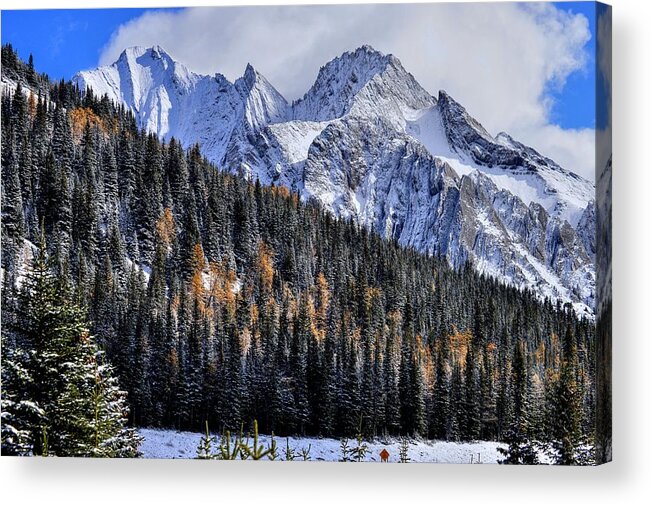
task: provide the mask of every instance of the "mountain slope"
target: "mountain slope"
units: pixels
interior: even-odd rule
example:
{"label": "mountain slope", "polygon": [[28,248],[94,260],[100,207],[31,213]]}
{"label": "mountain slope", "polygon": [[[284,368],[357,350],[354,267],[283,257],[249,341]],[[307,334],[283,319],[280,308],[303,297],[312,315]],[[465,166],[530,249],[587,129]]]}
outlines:
{"label": "mountain slope", "polygon": [[595,290],[594,249],[594,185],[502,132],[494,137],[457,102],[442,90],[436,98],[424,90],[393,55],[385,55],[366,45],[332,60],[321,68],[314,84],[301,99],[291,104],[260,74],[248,65],[243,77],[231,83],[219,74],[213,77],[195,75],[158,48],[128,48],[114,65],[78,74],[75,82],[124,104],[136,114],[139,124],[165,138],[176,137],[186,146],[199,142],[206,156],[231,171],[262,182],[285,185],[300,193],[302,199],[315,199],[336,215],[349,217],[382,234],[421,251],[446,256],[456,268],[470,260],[478,270],[522,288],[527,287],[542,295],[570,302],[582,313],[592,314]]}

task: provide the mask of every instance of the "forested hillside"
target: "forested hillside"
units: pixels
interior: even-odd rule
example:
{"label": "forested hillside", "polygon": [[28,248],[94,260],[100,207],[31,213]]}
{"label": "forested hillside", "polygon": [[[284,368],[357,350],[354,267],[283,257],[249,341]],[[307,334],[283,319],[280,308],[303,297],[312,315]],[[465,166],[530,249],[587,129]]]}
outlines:
{"label": "forested hillside", "polygon": [[[51,270],[71,288],[71,298],[85,309],[92,333],[116,371],[120,386],[128,392],[129,423],[200,431],[207,420],[212,429],[236,428],[257,418],[262,433],[338,436],[396,434],[451,440],[505,440],[524,453],[529,439],[552,443],[560,462],[577,463],[581,444],[592,441],[594,420],[594,324],[577,318],[570,306],[562,307],[476,274],[470,265],[456,272],[443,260],[401,247],[347,220],[336,219],[314,202],[302,202],[285,188],[249,183],[206,161],[197,146],[185,149],[173,139],[168,143],[137,129],[133,116],[111,102],[63,82],[25,87],[30,66],[21,63],[9,46],[2,50],[3,77],[19,84],[15,91],[6,86],[2,98],[2,327],[4,347],[21,341],[11,337],[21,325],[20,297],[26,297],[23,280],[39,250],[39,237],[43,228]],[[516,449],[513,462],[524,462]]]}

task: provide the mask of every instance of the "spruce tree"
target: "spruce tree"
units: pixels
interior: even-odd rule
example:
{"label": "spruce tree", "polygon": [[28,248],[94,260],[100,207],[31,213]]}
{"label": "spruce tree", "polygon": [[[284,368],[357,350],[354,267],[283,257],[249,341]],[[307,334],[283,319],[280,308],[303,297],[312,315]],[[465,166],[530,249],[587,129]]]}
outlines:
{"label": "spruce tree", "polygon": [[551,446],[553,451],[552,457],[554,462],[561,465],[574,465],[580,463],[581,427],[581,407],[576,374],[578,358],[574,331],[568,328],[564,338],[561,368],[559,377],[552,397],[551,410],[551,427],[550,434],[552,438]]}

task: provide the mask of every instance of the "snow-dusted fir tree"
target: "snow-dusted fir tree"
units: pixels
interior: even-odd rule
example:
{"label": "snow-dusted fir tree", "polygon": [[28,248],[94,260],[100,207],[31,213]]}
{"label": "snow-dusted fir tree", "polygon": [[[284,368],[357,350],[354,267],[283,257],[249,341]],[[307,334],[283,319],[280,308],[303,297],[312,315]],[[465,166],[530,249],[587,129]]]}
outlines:
{"label": "snow-dusted fir tree", "polygon": [[75,354],[72,360],[63,365],[63,373],[70,375],[59,401],[51,410],[51,416],[54,420],[50,438],[50,450],[55,449],[54,440],[58,441],[59,453],[72,456],[115,457],[137,457],[140,440],[135,430],[126,427],[128,412],[126,401],[126,393],[120,390],[117,380],[114,376],[112,367],[104,361],[103,353],[99,350],[91,335],[85,330],[79,337]]}
{"label": "snow-dusted fir tree", "polygon": [[2,382],[3,386],[1,402],[2,420],[1,438],[2,442],[2,455],[28,455],[32,454],[33,438],[33,426],[42,424],[45,413],[42,408],[31,400],[28,396],[23,394],[24,390],[33,386],[33,378],[25,363],[28,354],[21,349],[17,349],[10,344],[3,326],[2,341],[3,354],[2,361]]}
{"label": "snow-dusted fir tree", "polygon": [[577,377],[578,361],[576,337],[573,331],[568,328],[563,341],[562,359],[559,376],[555,384],[549,407],[550,413],[550,424],[549,429],[551,441],[551,457],[554,464],[566,465],[589,464],[591,460],[591,456],[586,448],[587,444],[582,432],[583,414],[581,407],[581,396]]}
{"label": "snow-dusted fir tree", "polygon": [[538,464],[537,444],[529,437],[529,416],[531,407],[529,400],[530,388],[523,342],[516,342],[512,363],[511,377],[513,397],[513,422],[504,436],[504,440],[508,445],[508,449],[498,448],[498,450],[504,457],[499,463],[504,464]]}
{"label": "snow-dusted fir tree", "polygon": [[6,358],[3,362],[3,420],[8,422],[3,428],[2,453],[69,456],[98,456],[109,457],[136,456],[139,440],[134,431],[126,427],[128,412],[124,393],[119,388],[111,367],[104,362],[102,353],[87,329],[83,309],[70,300],[68,287],[53,275],[48,259],[46,244],[42,237],[37,255],[21,289],[14,328],[2,330],[15,332],[15,344],[8,346]]}

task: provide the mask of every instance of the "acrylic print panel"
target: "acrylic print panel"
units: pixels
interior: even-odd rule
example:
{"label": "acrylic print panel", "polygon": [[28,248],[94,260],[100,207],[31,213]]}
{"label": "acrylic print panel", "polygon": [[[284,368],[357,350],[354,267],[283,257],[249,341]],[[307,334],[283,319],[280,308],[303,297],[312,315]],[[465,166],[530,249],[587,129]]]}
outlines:
{"label": "acrylic print panel", "polygon": [[557,3],[432,4],[3,11],[2,18],[2,455],[285,460],[593,465],[611,459],[611,198],[610,7],[592,2]]}

